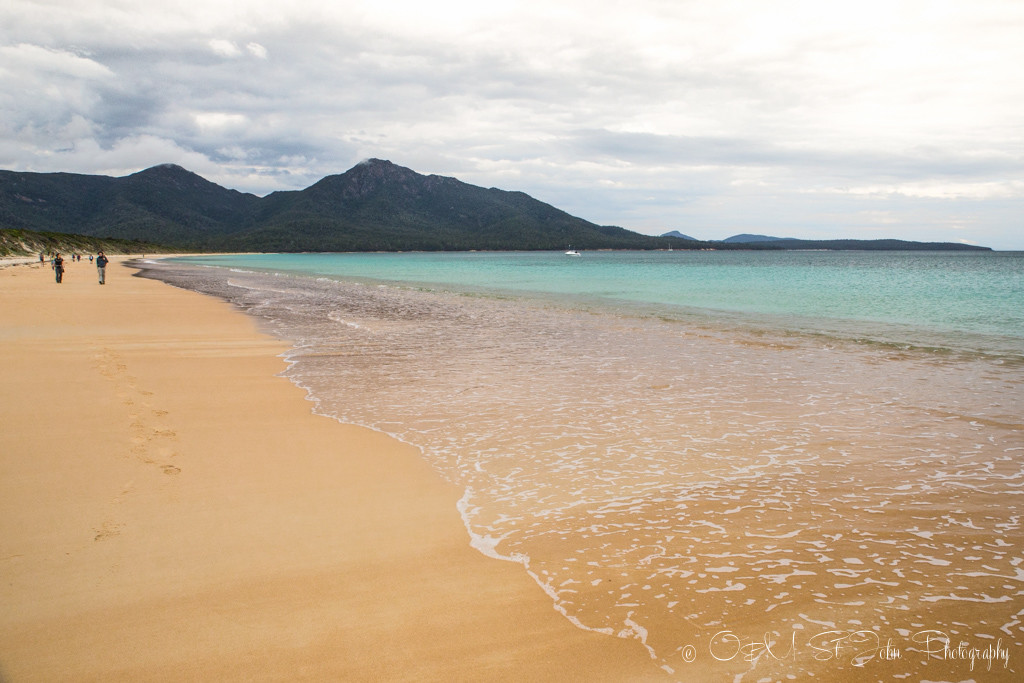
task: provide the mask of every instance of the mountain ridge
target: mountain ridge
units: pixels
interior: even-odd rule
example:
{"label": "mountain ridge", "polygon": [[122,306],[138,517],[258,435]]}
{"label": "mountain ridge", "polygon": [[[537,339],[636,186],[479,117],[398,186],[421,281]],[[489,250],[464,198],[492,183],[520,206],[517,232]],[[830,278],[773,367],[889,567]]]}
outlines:
{"label": "mountain ridge", "polygon": [[796,238],[780,237],[744,233],[728,237],[721,241],[728,243],[754,243],[767,242],[790,241],[796,240]]}
{"label": "mountain ridge", "polygon": [[[538,250],[574,248],[581,249],[776,249],[780,245],[758,242],[732,243],[695,240],[679,233],[658,237],[640,234],[621,227],[594,224],[520,192],[474,186],[452,177],[421,174],[387,160],[368,159],[339,174],[328,175],[303,190],[277,191],[263,197],[227,189],[175,164],[160,164],[123,177],[61,173],[0,172],[0,228],[136,240],[204,251],[287,251]],[[932,242],[931,248],[964,249],[965,245]],[[891,241],[887,249],[918,244]]]}

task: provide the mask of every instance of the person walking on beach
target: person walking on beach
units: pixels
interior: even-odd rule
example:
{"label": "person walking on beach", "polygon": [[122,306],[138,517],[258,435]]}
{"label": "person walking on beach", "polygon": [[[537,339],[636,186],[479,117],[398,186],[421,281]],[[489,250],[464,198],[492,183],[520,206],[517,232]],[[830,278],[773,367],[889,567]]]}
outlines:
{"label": "person walking on beach", "polygon": [[57,283],[62,283],[62,279],[64,271],[64,261],[59,252],[56,253],[52,263],[52,267],[55,273]]}
{"label": "person walking on beach", "polygon": [[99,251],[96,260],[99,282],[101,285],[105,284],[105,271],[108,261],[108,260],[103,251]]}

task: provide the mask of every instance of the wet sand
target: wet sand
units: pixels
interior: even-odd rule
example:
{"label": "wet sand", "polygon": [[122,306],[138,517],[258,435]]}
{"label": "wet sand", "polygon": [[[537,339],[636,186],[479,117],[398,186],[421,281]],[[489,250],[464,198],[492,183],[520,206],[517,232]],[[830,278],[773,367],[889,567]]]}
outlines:
{"label": "wet sand", "polygon": [[492,560],[472,549],[455,505],[462,492],[441,481],[413,448],[378,433],[313,415],[302,391],[279,376],[285,345],[260,332],[252,320],[219,300],[135,277],[117,260],[108,267],[107,285],[99,286],[91,263],[69,263],[64,285],[57,285],[48,266],[22,265],[0,269],[0,356],[4,361],[0,405],[0,681],[71,680],[654,680],[664,677],[640,643],[576,629],[518,565]]}

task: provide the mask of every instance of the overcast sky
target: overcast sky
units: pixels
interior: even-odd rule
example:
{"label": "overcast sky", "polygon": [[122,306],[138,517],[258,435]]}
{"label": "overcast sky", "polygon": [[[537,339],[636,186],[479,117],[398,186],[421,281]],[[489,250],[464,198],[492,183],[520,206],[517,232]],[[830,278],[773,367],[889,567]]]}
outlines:
{"label": "overcast sky", "polygon": [[1005,249],[1024,249],[1024,3],[1020,0],[628,0],[372,0],[239,0],[5,0],[0,12],[0,169],[126,175],[163,162],[176,163],[224,186],[258,194],[301,188],[371,157],[487,187],[519,190],[590,221],[656,234],[674,229],[703,240],[745,232],[818,239],[841,237],[963,241]]}

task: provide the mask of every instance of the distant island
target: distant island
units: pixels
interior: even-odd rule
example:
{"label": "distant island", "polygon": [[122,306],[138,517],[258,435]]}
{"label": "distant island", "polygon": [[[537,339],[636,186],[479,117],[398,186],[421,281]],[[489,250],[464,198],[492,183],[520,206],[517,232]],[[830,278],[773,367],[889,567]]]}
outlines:
{"label": "distant island", "polygon": [[[743,247],[759,249],[806,250],[848,250],[921,251],[926,250],[949,251],[957,250],[964,251],[991,251],[992,248],[959,243],[906,241],[894,239],[861,240],[857,239],[809,240],[795,238],[750,234],[738,234],[720,241],[710,241],[711,244],[727,245],[731,247]],[[677,230],[661,235],[663,236],[682,237],[686,239],[695,239],[681,235]]]}
{"label": "distant island", "polygon": [[[60,173],[0,172],[0,229],[7,231],[7,243],[24,242],[28,232],[70,234],[95,238],[129,240],[176,249],[242,252],[502,250],[623,249],[870,249],[989,250],[964,244],[908,242],[899,240],[845,240],[811,241],[741,234],[722,241],[699,241],[675,231],[659,236],[644,235],[621,227],[596,225],[519,192],[474,186],[449,177],[420,174],[386,160],[370,159],[339,175],[328,176],[304,190],[275,192],[263,197],[226,189],[177,165],[163,164],[123,177]],[[23,231],[17,240],[10,236],[12,230]]]}

